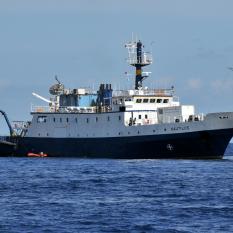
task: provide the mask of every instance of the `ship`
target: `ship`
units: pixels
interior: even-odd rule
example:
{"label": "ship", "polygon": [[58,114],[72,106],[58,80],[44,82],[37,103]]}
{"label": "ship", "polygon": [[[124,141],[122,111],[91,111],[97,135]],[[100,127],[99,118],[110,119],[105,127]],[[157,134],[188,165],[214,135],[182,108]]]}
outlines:
{"label": "ship", "polygon": [[134,83],[134,88],[123,90],[113,90],[112,85],[108,83],[100,84],[98,90],[87,88],[68,89],[56,77],[56,83],[50,87],[49,92],[51,96],[49,100],[35,93],[32,94],[46,102],[46,106],[32,106],[31,112],[32,120],[27,122],[13,122],[13,127],[9,121],[5,112],[1,111],[5,118],[10,130],[10,136],[0,137],[0,155],[26,156],[35,155],[46,155],[46,157],[68,157],[91,158],[138,159],[215,159],[221,159],[233,135],[233,112],[220,112],[204,114],[196,113],[194,105],[182,105],[175,93],[174,87],[167,89],[156,89],[143,86],[143,81],[149,76],[150,72],[143,71],[145,67],[153,63],[152,53],[145,51],[143,44],[140,40],[133,40],[125,45],[128,52],[128,64],[135,68]]}

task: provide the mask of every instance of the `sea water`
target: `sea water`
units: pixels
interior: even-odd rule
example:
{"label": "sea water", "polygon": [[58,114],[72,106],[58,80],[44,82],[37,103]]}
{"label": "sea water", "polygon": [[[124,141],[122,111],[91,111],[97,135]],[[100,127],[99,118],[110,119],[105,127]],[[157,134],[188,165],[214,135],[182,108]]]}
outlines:
{"label": "sea water", "polygon": [[233,232],[233,146],[230,146],[223,160],[122,160],[98,159],[50,158],[0,158],[0,232],[8,233],[13,232],[30,232],[34,233],[41,232],[122,232]]}

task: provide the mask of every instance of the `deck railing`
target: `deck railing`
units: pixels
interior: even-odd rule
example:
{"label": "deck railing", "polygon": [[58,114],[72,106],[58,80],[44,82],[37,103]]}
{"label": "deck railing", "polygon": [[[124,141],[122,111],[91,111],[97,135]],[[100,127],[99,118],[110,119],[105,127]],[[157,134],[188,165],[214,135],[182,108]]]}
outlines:
{"label": "deck railing", "polygon": [[142,90],[117,90],[113,92],[113,97],[120,97],[139,96],[144,95],[161,96],[166,96],[170,97],[173,96],[174,92],[173,89],[144,89]]}

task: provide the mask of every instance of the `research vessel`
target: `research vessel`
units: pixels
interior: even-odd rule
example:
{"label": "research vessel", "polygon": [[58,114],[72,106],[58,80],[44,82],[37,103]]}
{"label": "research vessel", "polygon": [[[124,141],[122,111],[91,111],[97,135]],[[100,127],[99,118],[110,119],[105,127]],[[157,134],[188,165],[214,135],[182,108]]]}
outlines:
{"label": "research vessel", "polygon": [[233,134],[233,112],[224,112],[210,113],[205,115],[196,113],[193,105],[182,105],[175,95],[174,88],[166,89],[153,89],[143,86],[144,79],[148,77],[150,72],[143,71],[144,67],[153,63],[152,55],[144,50],[141,40],[128,42],[125,46],[128,51],[128,63],[135,68],[135,81],[134,88],[127,90],[113,90],[112,84],[100,84],[99,89],[95,91],[84,88],[68,89],[56,78],[57,82],[49,90],[51,98],[47,99],[35,93],[32,94],[46,102],[47,106],[33,106],[31,112],[32,118],[31,122],[17,122],[11,125],[4,114],[9,126],[11,136],[0,138],[0,154],[20,156],[37,155],[46,155],[46,157],[77,157],[100,158],[141,159],[172,158],[195,159],[218,159],[222,157]]}

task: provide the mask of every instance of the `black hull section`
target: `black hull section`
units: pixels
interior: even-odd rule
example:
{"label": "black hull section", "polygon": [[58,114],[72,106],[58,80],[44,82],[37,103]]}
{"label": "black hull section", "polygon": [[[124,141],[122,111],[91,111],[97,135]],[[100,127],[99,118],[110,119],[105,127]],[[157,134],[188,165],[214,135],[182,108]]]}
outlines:
{"label": "black hull section", "polygon": [[14,146],[3,143],[0,142],[0,156],[10,156],[15,154],[15,150]]}
{"label": "black hull section", "polygon": [[189,159],[219,159],[223,156],[227,146],[233,135],[233,129],[226,129],[222,130],[203,131],[187,133],[160,135],[156,135],[128,137],[96,138],[28,138],[26,137],[18,138],[18,147],[16,153],[17,156],[26,156],[28,152],[38,153],[42,152],[47,154],[50,157],[72,157],[105,158],[136,159],[176,158]]}
{"label": "black hull section", "polygon": [[4,140],[0,140],[0,156],[10,156],[15,154],[16,148],[16,143],[12,142],[10,139],[10,137],[6,137]]}

